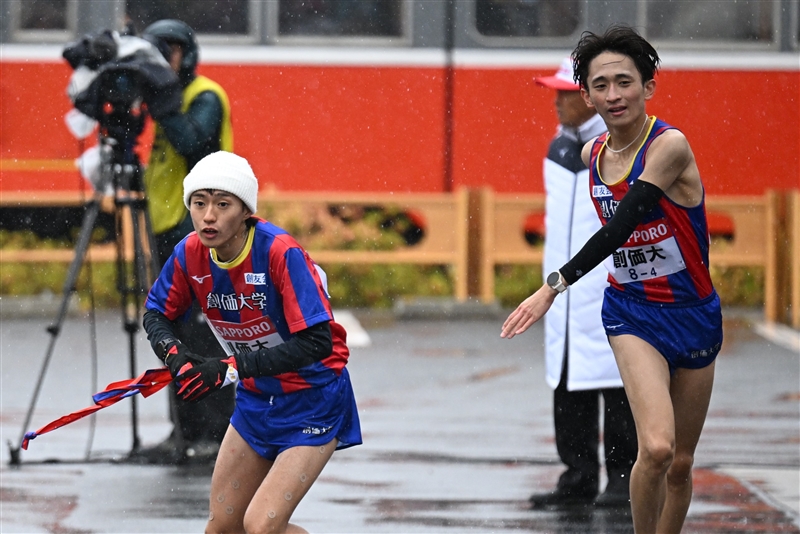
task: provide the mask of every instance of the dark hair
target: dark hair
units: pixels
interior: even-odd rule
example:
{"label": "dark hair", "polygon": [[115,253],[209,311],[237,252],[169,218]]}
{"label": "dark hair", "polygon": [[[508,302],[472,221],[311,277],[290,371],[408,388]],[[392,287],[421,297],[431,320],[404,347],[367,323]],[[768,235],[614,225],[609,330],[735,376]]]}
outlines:
{"label": "dark hair", "polygon": [[626,25],[616,24],[609,27],[601,36],[588,31],[583,32],[579,41],[572,53],[574,77],[575,83],[588,90],[588,79],[589,66],[592,60],[602,53],[607,51],[622,54],[631,58],[642,77],[643,83],[653,79],[660,63],[660,59],[654,47],[648,42],[634,29]]}

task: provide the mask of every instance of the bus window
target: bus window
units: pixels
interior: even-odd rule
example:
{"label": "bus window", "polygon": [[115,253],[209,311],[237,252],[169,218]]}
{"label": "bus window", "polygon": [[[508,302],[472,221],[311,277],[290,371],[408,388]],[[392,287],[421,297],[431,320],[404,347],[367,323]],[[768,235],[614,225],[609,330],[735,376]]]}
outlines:
{"label": "bus window", "polygon": [[250,11],[250,0],[126,0],[126,12],[139,33],[150,24],[161,19],[172,18],[182,20],[192,27],[197,34],[247,35],[250,30],[250,19],[253,15]]}
{"label": "bus window", "polygon": [[475,0],[476,28],[481,35],[495,37],[554,37],[569,36],[576,31],[581,20],[584,3],[578,0]]}
{"label": "bus window", "polygon": [[734,2],[727,0],[708,0],[701,2],[680,2],[669,0],[649,0],[647,4],[647,34],[649,38],[682,41],[731,41],[769,43],[774,40],[773,14],[774,2],[759,0],[741,0]]}
{"label": "bus window", "polygon": [[278,29],[280,36],[373,36],[402,37],[402,0],[279,0]]}
{"label": "bus window", "polygon": [[67,29],[67,0],[28,0],[20,3],[20,29],[25,30],[63,30]]}

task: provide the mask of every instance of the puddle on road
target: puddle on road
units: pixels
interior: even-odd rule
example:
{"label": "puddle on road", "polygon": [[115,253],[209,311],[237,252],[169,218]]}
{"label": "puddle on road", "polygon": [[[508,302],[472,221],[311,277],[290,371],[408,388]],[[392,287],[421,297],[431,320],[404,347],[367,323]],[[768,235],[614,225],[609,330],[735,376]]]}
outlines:
{"label": "puddle on road", "polygon": [[684,530],[687,534],[700,533],[756,532],[763,533],[800,533],[798,518],[765,502],[750,490],[736,478],[707,469],[695,469],[693,476],[694,485],[693,506],[702,504],[704,508],[715,507],[719,510],[690,516],[686,522]]}
{"label": "puddle on road", "polygon": [[530,511],[527,501],[505,500],[437,500],[403,499],[380,499],[364,503],[372,509],[376,516],[369,522],[385,524],[412,525],[417,527],[444,528],[460,532],[475,529],[494,531],[515,531],[533,533],[566,533],[589,532],[599,534],[633,534],[633,528],[629,512],[624,509],[591,509],[583,507]]}
{"label": "puddle on road", "polygon": [[[441,532],[452,529],[455,533],[469,530],[514,531],[533,533],[566,533],[589,532],[596,534],[625,534],[634,533],[629,509],[597,509],[589,507],[567,507],[559,509],[530,510],[527,501],[509,500],[425,499],[380,498],[376,499],[333,499],[329,502],[360,507],[367,513],[369,524],[396,524],[402,531],[402,526],[435,529]],[[736,478],[706,469],[695,469],[694,474],[694,494],[691,509],[683,530],[687,534],[719,534],[735,532],[785,533],[800,533],[798,519],[789,512],[777,508],[762,499]]]}
{"label": "puddle on road", "polygon": [[66,527],[62,523],[76,509],[78,497],[74,495],[69,496],[59,495],[45,495],[35,494],[22,489],[10,487],[0,488],[0,507],[5,517],[25,517],[32,523],[48,532],[56,532],[60,534],[87,534],[92,531]]}

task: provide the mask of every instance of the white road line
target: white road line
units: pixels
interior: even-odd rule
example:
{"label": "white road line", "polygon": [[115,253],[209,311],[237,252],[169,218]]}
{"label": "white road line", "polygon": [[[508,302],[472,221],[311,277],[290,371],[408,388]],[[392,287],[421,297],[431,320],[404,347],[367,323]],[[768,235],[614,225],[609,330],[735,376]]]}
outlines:
{"label": "white road line", "polygon": [[800,332],[792,328],[782,324],[770,322],[760,322],[755,324],[755,331],[760,335],[766,339],[793,352],[800,353]]}
{"label": "white road line", "polygon": [[335,321],[341,325],[347,331],[347,345],[352,348],[357,347],[366,347],[371,345],[371,338],[355,316],[349,310],[333,310]]}
{"label": "white road line", "polygon": [[748,468],[722,467],[721,471],[737,479],[750,491],[766,503],[785,512],[792,518],[795,525],[800,526],[800,473],[797,468]]}

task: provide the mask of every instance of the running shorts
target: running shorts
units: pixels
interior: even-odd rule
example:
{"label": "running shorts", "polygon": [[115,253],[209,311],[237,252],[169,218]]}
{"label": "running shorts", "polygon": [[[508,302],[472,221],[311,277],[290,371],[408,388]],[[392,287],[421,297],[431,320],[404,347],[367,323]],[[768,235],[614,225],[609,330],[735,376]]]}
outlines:
{"label": "running shorts", "polygon": [[605,292],[602,310],[602,320],[607,336],[615,336],[627,334],[638,337],[653,346],[667,361],[671,374],[678,368],[697,369],[710,365],[719,353],[723,340],[721,307],[719,298],[716,292],[702,300],[688,304],[664,303],[654,303],[628,297],[621,291],[608,287]]}
{"label": "running shorts", "polygon": [[348,371],[345,367],[338,378],[323,386],[306,389],[265,399],[241,388],[237,392],[236,405],[230,423],[257,454],[272,462],[282,452],[295,446],[321,446],[336,438],[338,442],[337,449],[342,449],[361,444],[362,440],[357,409]]}

